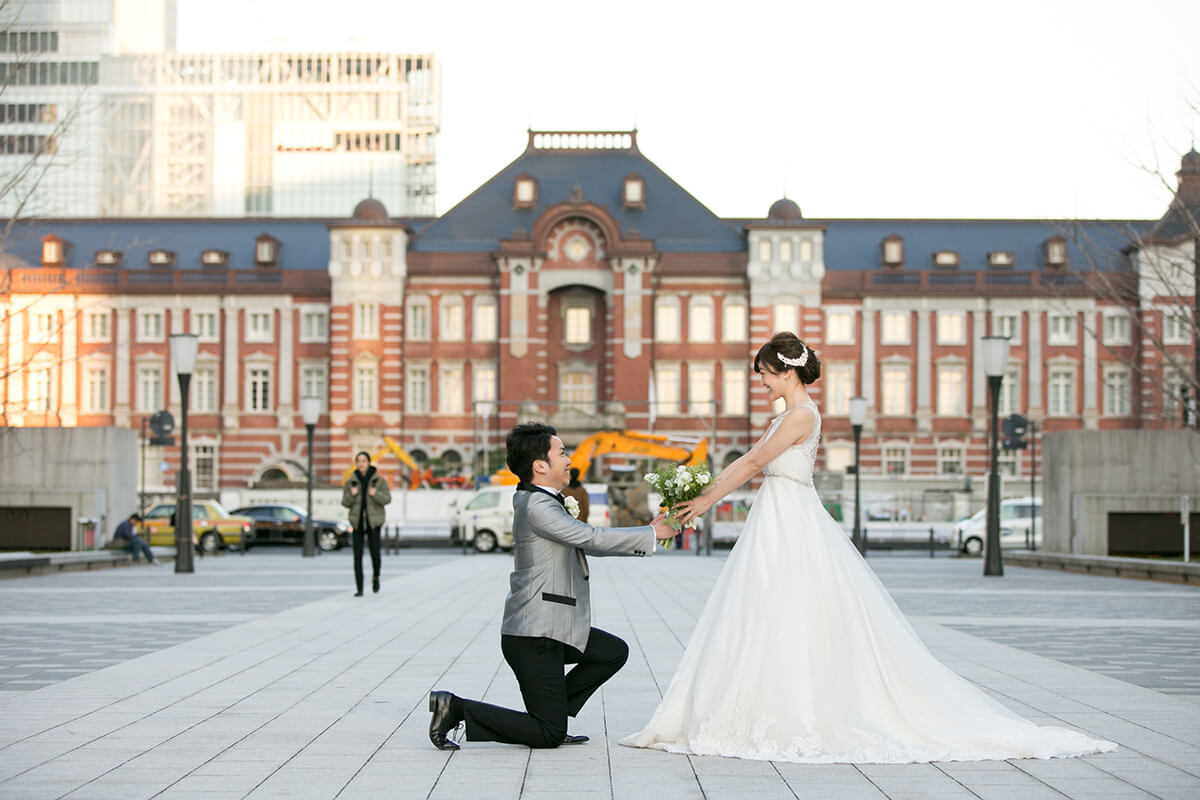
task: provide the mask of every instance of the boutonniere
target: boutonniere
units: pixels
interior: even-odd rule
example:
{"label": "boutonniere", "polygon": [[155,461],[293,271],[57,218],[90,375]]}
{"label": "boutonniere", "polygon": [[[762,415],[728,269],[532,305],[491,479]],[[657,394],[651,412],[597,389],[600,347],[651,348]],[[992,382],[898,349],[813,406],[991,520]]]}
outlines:
{"label": "boutonniere", "polygon": [[578,519],[580,511],[580,506],[578,500],[571,496],[566,496],[564,499],[564,505],[569,514],[574,518]]}

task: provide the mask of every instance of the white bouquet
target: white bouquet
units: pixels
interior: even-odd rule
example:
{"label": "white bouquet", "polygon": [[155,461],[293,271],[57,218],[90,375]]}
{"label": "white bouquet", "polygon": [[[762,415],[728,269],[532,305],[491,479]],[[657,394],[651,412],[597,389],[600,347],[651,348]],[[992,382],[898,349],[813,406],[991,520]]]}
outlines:
{"label": "white bouquet", "polygon": [[580,512],[580,505],[577,499],[572,496],[564,496],[564,504],[565,508],[572,517],[578,519]]}
{"label": "white bouquet", "polygon": [[674,530],[681,531],[683,526],[679,521],[674,510],[676,504],[691,500],[698,496],[711,481],[711,475],[706,465],[698,464],[690,467],[684,465],[666,466],[645,475],[645,480],[655,492],[661,496],[662,509],[668,512],[667,521]]}

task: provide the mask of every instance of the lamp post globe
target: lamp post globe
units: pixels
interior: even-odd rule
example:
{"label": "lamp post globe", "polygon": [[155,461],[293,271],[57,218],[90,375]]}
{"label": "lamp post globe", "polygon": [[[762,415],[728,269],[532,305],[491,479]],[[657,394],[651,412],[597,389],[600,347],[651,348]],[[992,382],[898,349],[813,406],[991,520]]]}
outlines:
{"label": "lamp post globe", "polygon": [[998,450],[998,405],[1001,387],[1009,356],[1010,341],[1008,337],[994,336],[984,336],[981,340],[981,356],[984,370],[988,379],[991,412],[990,431],[990,467],[988,485],[986,537],[985,542],[984,576],[1003,576],[1003,565],[1000,544],[999,528],[1000,486]]}
{"label": "lamp post globe", "polygon": [[855,448],[854,452],[855,480],[854,524],[852,539],[854,545],[865,558],[866,555],[866,542],[862,526],[861,503],[861,464],[860,453],[861,431],[866,418],[867,406],[866,397],[856,396],[849,399],[849,416],[853,432]]}
{"label": "lamp post globe", "polygon": [[175,540],[176,550],[175,573],[194,573],[192,499],[187,435],[188,428],[189,394],[190,379],[194,370],[198,349],[198,336],[194,334],[179,333],[169,335],[169,348],[172,367],[177,374],[180,390],[181,428],[181,464],[177,480]]}
{"label": "lamp post globe", "polygon": [[320,417],[322,402],[322,397],[307,395],[300,399],[301,415],[305,426],[307,439],[307,496],[305,525],[302,557],[313,557],[316,551],[312,518],[313,513],[312,504],[313,474],[313,439],[315,427]]}

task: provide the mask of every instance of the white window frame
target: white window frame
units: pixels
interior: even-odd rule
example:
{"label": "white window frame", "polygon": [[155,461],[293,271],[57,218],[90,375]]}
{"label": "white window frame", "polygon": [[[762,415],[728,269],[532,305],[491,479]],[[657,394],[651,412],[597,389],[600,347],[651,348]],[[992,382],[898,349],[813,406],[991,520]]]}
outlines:
{"label": "white window frame", "polygon": [[243,408],[244,412],[258,414],[271,413],[274,409],[274,373],[273,366],[270,362],[256,360],[246,363],[244,372],[245,390]]}
{"label": "white window frame", "polygon": [[[213,440],[189,443],[192,467],[189,471],[192,478],[193,490],[206,491],[216,491],[219,487],[219,477],[217,455],[217,443]],[[211,470],[208,474],[211,479],[208,483],[204,483],[206,458],[210,462]]]}
{"label": "white window frame", "polygon": [[661,342],[675,343],[681,341],[680,303],[678,297],[661,297],[656,299],[654,324],[655,340]]}
{"label": "white window frame", "polygon": [[[942,476],[962,476],[966,474],[966,448],[962,443],[942,442],[936,444],[937,462],[937,475]],[[947,471],[947,465],[957,463],[958,469],[954,471]]]}
{"label": "white window frame", "polygon": [[[681,392],[682,371],[679,363],[660,363],[655,366],[654,375],[655,400],[652,412],[659,417],[680,416],[682,390]],[[668,388],[673,388],[673,391],[664,392]]]}
{"label": "white window frame", "polygon": [[1182,401],[1181,392],[1185,382],[1183,375],[1179,370],[1169,366],[1164,366],[1162,385],[1163,400],[1162,407],[1164,417],[1173,420],[1180,420],[1182,412]]}
{"label": "white window frame", "polygon": [[41,360],[37,360],[30,364],[27,371],[28,397],[26,404],[26,408],[29,412],[37,414],[46,414],[57,408],[55,392],[57,377],[53,362]]}
{"label": "white window frame", "polygon": [[429,341],[431,334],[430,314],[431,308],[430,298],[425,296],[410,298],[407,304],[406,321],[407,338],[412,341]]}
{"label": "white window frame", "polygon": [[29,341],[33,343],[49,343],[54,341],[57,324],[57,311],[29,311]]}
{"label": "white window frame", "polygon": [[714,390],[715,378],[715,365],[710,362],[689,362],[687,363],[688,381],[688,396],[689,412],[692,416],[702,418],[711,418],[714,412],[714,408],[712,403],[715,398]]}
{"label": "white window frame", "polygon": [[[211,343],[219,341],[220,329],[220,313],[213,309],[199,309],[191,311],[189,322],[191,333],[197,336],[199,342]],[[203,323],[212,323],[210,325]]]}
{"label": "white window frame", "polygon": [[[112,325],[112,315],[109,309],[91,310],[84,312],[82,330],[82,341],[86,343],[103,343],[111,341]],[[103,331],[94,332],[98,322]]]}
{"label": "white window frame", "polygon": [[161,342],[165,340],[165,312],[161,309],[136,309],[136,341],[140,343],[145,342]]}
{"label": "white window frame", "polygon": [[496,415],[498,410],[495,406],[498,389],[498,375],[497,368],[494,362],[479,362],[472,365],[472,383],[473,413],[479,413],[478,407],[474,404],[485,402],[492,404],[491,415]]}
{"label": "white window frame", "polygon": [[[1120,418],[1130,417],[1133,413],[1133,380],[1132,371],[1128,366],[1119,364],[1108,364],[1103,367],[1103,375],[1102,404],[1104,416]],[[1122,382],[1123,386],[1118,387],[1118,381]]]}
{"label": "white window frame", "polygon": [[[573,347],[590,347],[593,343],[592,329],[593,325],[593,309],[589,305],[574,303],[566,306],[563,310],[563,341],[565,345]],[[583,318],[583,324],[579,325],[580,314]],[[583,333],[583,339],[577,334]]]}
{"label": "white window frame", "polygon": [[1020,414],[1022,409],[1020,379],[1021,371],[1020,366],[1010,363],[1002,380],[999,394],[998,413],[1001,418],[1014,414]]}
{"label": "white window frame", "polygon": [[[899,363],[884,363],[880,369],[881,416],[909,416],[911,412],[912,380],[910,365]],[[889,376],[903,376],[903,391],[897,396],[898,389],[892,387],[889,381]]]}
{"label": "white window frame", "polygon": [[965,311],[940,311],[936,312],[936,344],[941,345],[962,345],[967,343],[967,319]]}
{"label": "white window frame", "polygon": [[852,363],[835,363],[823,364],[825,388],[825,406],[824,413],[829,416],[849,416],[849,399],[855,395],[855,377],[856,366]]}
{"label": "white window frame", "polygon": [[[220,394],[220,369],[219,362],[215,359],[197,363],[193,372],[189,387],[189,397],[190,413],[204,414],[209,413],[215,413],[219,410]],[[211,393],[206,398],[206,392]],[[205,403],[206,399],[212,402]]]}
{"label": "white window frame", "polygon": [[300,310],[300,334],[298,340],[302,343],[324,343],[329,341],[329,313],[326,307],[302,306]]}
{"label": "white window frame", "polygon": [[854,449],[852,444],[839,442],[830,444],[824,447],[824,468],[826,472],[837,473],[845,473],[854,463]]}
{"label": "white window frame", "polygon": [[245,327],[244,341],[250,343],[268,343],[273,341],[274,311],[254,310],[246,310],[245,315],[246,329]]}
{"label": "white window frame", "polygon": [[911,312],[907,311],[880,311],[879,329],[880,343],[884,345],[911,345],[912,327]]}
{"label": "white window frame", "polygon": [[443,295],[439,303],[439,320],[438,337],[439,341],[456,342],[465,341],[465,305],[462,295]]}
{"label": "white window frame", "polygon": [[377,340],[379,336],[379,324],[380,308],[377,302],[361,300],[352,303],[353,315],[353,340]]}
{"label": "white window frame", "polygon": [[[884,442],[881,448],[881,472],[884,476],[903,477],[909,475],[911,470],[911,454],[910,449],[907,445]],[[892,468],[893,463],[899,465],[897,469]]]}
{"label": "white window frame", "polygon": [[316,396],[321,398],[321,410],[327,409],[328,401],[328,370],[326,364],[321,362],[301,360],[298,365],[299,384],[301,397],[310,396]]}
{"label": "white window frame", "polygon": [[845,345],[854,344],[854,310],[831,309],[826,311],[825,328],[825,344],[832,345]]}
{"label": "white window frame", "polygon": [[429,414],[431,407],[431,369],[428,363],[413,364],[409,363],[406,367],[406,389],[405,396],[407,413],[414,414]]}
{"label": "white window frame", "polygon": [[1182,307],[1162,308],[1162,340],[1164,345],[1186,345],[1191,343],[1187,312]]}
{"label": "white window frame", "polygon": [[711,297],[694,297],[689,298],[688,311],[688,341],[695,343],[710,343],[715,341],[715,323],[714,304]]}
{"label": "white window frame", "polygon": [[[559,372],[559,384],[558,391],[559,409],[572,408],[590,414],[595,413],[595,408],[597,393],[595,370],[579,364],[567,364]],[[577,391],[582,394],[586,390],[587,396],[577,400],[570,397]],[[573,383],[570,378],[582,376],[586,380],[577,384]]]}
{"label": "white window frame", "polygon": [[[465,412],[464,408],[465,396],[465,365],[461,362],[443,362],[438,364],[438,405],[439,413],[445,415],[461,415]],[[457,374],[457,386],[454,385],[454,378]]]}
{"label": "white window frame", "polygon": [[[81,397],[82,414],[108,414],[111,406],[110,401],[112,389],[110,364],[104,363],[90,363],[86,362],[82,365],[83,379],[83,391]],[[96,381],[99,377],[99,387],[97,390]]]}
{"label": "white window frame", "polygon": [[[1073,312],[1050,312],[1047,316],[1047,344],[1055,346],[1073,346],[1077,344],[1078,315]],[[1064,326],[1057,323],[1065,323],[1065,330],[1055,330]]]}
{"label": "white window frame", "polygon": [[[967,415],[967,370],[966,365],[956,362],[936,363],[936,415],[941,416],[959,417]],[[957,389],[957,398],[951,394]]]}
{"label": "white window frame", "polygon": [[725,416],[742,416],[746,415],[748,408],[749,375],[745,364],[741,362],[725,362],[722,366],[722,392],[721,413]]}
{"label": "white window frame", "polygon": [[734,299],[726,297],[722,304],[722,341],[727,342],[744,342],[748,341],[749,316],[747,303],[742,299]]}
{"label": "white window frame", "polygon": [[[135,367],[135,404],[137,413],[148,414],[154,413],[165,408],[165,395],[166,389],[164,364],[159,360],[145,362],[138,362]],[[149,390],[153,390],[156,394],[152,396]],[[151,379],[155,382],[148,383]]]}
{"label": "white window frame", "polygon": [[1121,308],[1116,310],[1106,310],[1102,316],[1102,343],[1106,346],[1124,346],[1132,344],[1133,328],[1133,321],[1129,313]]}
{"label": "white window frame", "polygon": [[[1070,364],[1052,363],[1048,365],[1046,382],[1047,396],[1046,408],[1048,417],[1076,417],[1078,413],[1078,365]],[[1067,390],[1062,398],[1066,403],[1066,407],[1056,409],[1056,396],[1059,392],[1056,382],[1056,377],[1060,375],[1067,376]]]}
{"label": "white window frame", "polygon": [[498,338],[498,305],[494,298],[488,297],[476,297],[473,304],[472,337],[475,342],[495,342]]}
{"label": "white window frame", "polygon": [[[993,328],[995,335],[1009,338],[1010,345],[1019,345],[1021,341],[1021,327],[1022,316],[1020,312],[1006,312],[996,312],[993,317]],[[1011,321],[1011,325],[1002,321]]]}
{"label": "white window frame", "polygon": [[352,365],[353,374],[352,381],[352,408],[355,413],[377,413],[379,406],[379,365],[375,360],[368,357],[364,357],[355,360]]}

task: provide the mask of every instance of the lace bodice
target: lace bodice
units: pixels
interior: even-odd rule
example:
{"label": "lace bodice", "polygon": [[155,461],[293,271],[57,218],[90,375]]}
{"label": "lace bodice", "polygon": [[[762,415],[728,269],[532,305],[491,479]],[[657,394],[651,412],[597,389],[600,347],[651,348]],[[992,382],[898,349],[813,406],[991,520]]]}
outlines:
{"label": "lace bodice", "polygon": [[769,463],[764,470],[764,474],[769,477],[782,477],[808,485],[812,485],[815,461],[820,438],[821,426],[821,418],[815,402],[810,399],[784,412],[773,419],[768,429],[768,437],[773,434],[786,416],[802,408],[810,410],[815,416],[815,425],[809,437],[799,444],[789,447]]}

